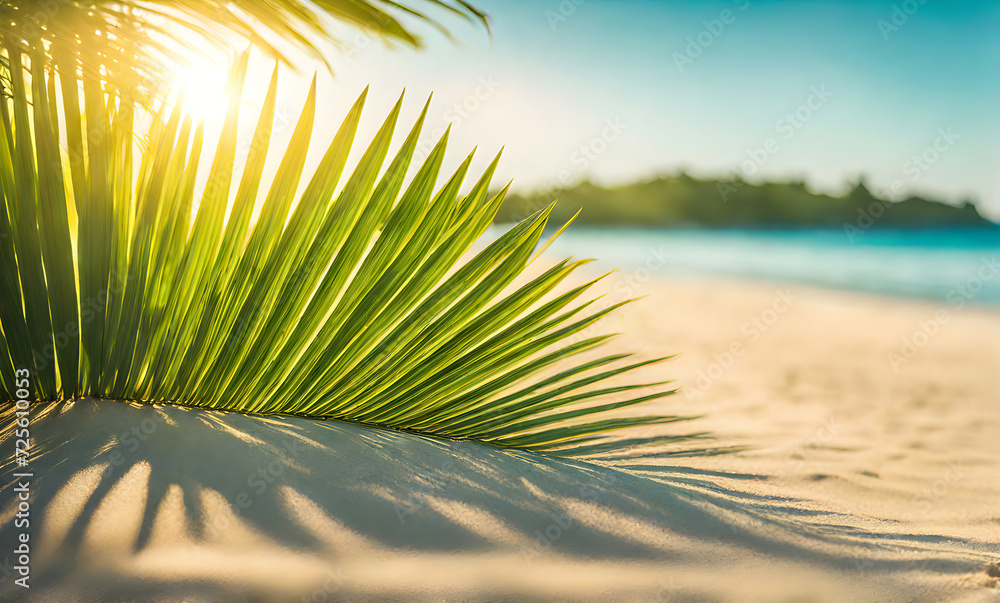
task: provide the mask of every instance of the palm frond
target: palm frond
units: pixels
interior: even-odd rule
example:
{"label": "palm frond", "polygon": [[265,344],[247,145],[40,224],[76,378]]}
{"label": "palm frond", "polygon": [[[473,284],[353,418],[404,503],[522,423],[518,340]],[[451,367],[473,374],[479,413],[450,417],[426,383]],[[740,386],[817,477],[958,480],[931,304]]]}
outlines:
{"label": "palm frond", "polygon": [[[537,212],[477,252],[472,246],[488,227],[506,192],[489,193],[499,154],[466,194],[461,194],[472,155],[436,190],[449,135],[445,133],[410,181],[406,182],[427,106],[392,157],[389,152],[402,103],[401,97],[342,185],[367,91],[356,100],[313,175],[303,174],[317,103],[314,81],[272,183],[262,179],[274,116],[278,69],[273,76],[239,183],[234,180],[240,100],[235,94],[222,128],[203,193],[195,204],[195,184],[204,142],[202,131],[176,108],[155,113],[144,151],[133,157],[136,107],[83,82],[82,104],[57,100],[58,73],[39,58],[28,72],[12,70],[11,99],[0,103],[0,181],[4,204],[0,217],[0,271],[5,292],[0,305],[0,395],[13,400],[15,369],[29,368],[37,399],[65,399],[86,395],[112,399],[165,402],[248,413],[283,414],[348,421],[564,455],[596,453],[614,448],[611,431],[687,420],[682,416],[594,417],[674,393],[662,384],[594,386],[659,360],[624,363],[625,354],[573,361],[606,341],[608,336],[583,337],[585,330],[618,306],[596,309],[581,298],[596,280],[559,292],[560,286],[584,261],[562,261],[507,293],[535,255],[552,207]],[[246,54],[229,77],[238,92],[247,70]],[[264,197],[258,220],[252,220],[258,194]],[[694,437],[682,435],[658,440],[662,443]],[[101,136],[81,135],[82,124]],[[60,129],[65,129],[66,149],[60,149]],[[76,99],[75,83],[64,90]],[[615,401],[632,391],[639,397]]]}
{"label": "palm frond", "polygon": [[[238,39],[289,63],[288,51],[296,50],[324,63],[328,62],[320,42],[344,45],[338,38],[335,22],[370,32],[373,36],[415,47],[422,47],[422,40],[413,30],[412,23],[426,23],[451,37],[442,21],[447,16],[482,25],[489,32],[488,16],[465,1],[417,0],[406,2],[387,0],[190,0],[180,2],[169,0],[8,0],[0,4],[0,47],[7,56],[0,56],[4,72],[19,64],[10,52],[38,53],[35,59],[59,66],[65,75],[114,83],[138,79],[146,96],[155,93],[163,74],[204,57],[205,51],[213,48],[228,51]],[[6,84],[9,80],[0,72],[0,80]]]}

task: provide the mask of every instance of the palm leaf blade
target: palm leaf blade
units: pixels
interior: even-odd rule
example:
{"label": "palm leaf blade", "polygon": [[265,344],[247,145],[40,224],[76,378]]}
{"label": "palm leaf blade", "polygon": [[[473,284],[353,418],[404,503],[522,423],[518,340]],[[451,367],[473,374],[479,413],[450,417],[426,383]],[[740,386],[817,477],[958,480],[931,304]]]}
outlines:
{"label": "palm leaf blade", "polygon": [[[562,291],[561,285],[588,260],[558,262],[518,285],[521,276],[566,224],[540,246],[553,206],[544,207],[462,261],[490,223],[508,188],[489,194],[499,154],[464,196],[461,191],[472,162],[472,153],[438,186],[450,134],[444,134],[410,181],[406,180],[427,111],[426,106],[385,168],[402,104],[401,96],[337,193],[356,134],[366,94],[356,100],[313,175],[304,173],[317,105],[315,79],[272,182],[262,181],[275,107],[277,69],[272,77],[239,184],[234,182],[240,99],[234,96],[213,149],[179,109],[156,111],[144,149],[134,166],[135,105],[85,79],[79,88],[57,85],[41,59],[13,72],[11,98],[2,102],[4,140],[0,140],[0,178],[5,210],[0,219],[0,277],[14,294],[0,301],[0,370],[4,396],[13,397],[15,367],[34,366],[38,398],[50,399],[89,395],[119,399],[161,401],[247,413],[277,413],[340,420],[563,455],[596,454],[614,448],[616,430],[680,422],[692,418],[678,415],[622,416],[617,411],[674,394],[662,381],[650,384],[604,383],[664,359],[621,363],[628,355],[587,356],[611,337],[583,332],[628,301],[599,307],[582,297],[599,278]],[[195,199],[195,184],[202,151],[213,156],[203,193]],[[232,68],[230,87],[239,92],[247,75],[247,54]],[[62,154],[55,94],[75,96],[61,104],[67,149]],[[76,134],[94,125],[108,134],[94,140]],[[37,351],[55,345],[52,363],[40,363]],[[80,326],[64,345],[59,334],[63,324]],[[266,187],[260,217],[253,222],[256,199]],[[660,440],[683,441],[697,434]]]}

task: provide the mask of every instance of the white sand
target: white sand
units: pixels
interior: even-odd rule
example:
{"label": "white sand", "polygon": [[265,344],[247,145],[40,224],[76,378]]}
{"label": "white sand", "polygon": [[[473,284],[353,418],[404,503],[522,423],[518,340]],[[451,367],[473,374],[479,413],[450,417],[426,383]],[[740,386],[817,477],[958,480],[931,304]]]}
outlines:
{"label": "white sand", "polygon": [[[32,432],[42,453],[34,463],[32,601],[386,600],[795,601],[1000,601],[999,582],[984,571],[1000,554],[1000,314],[968,309],[947,311],[949,321],[896,373],[886,356],[936,313],[935,305],[794,288],[786,294],[796,298],[756,340],[744,327],[778,300],[775,286],[651,279],[626,289],[624,273],[608,280],[609,296],[648,295],[605,327],[626,333],[610,345],[649,356],[684,351],[683,357],[647,370],[645,378],[676,378],[689,390],[655,405],[660,411],[705,413],[705,419],[668,430],[712,430],[722,443],[747,445],[748,451],[719,457],[660,460],[655,470],[618,460],[615,468],[502,451],[469,442],[450,443],[349,425],[285,418],[265,419],[164,406],[143,407],[89,400],[37,409]],[[0,565],[13,546],[12,440],[4,430],[0,480]],[[0,583],[0,600],[22,594],[9,577]],[[718,355],[741,343],[732,366]]]}

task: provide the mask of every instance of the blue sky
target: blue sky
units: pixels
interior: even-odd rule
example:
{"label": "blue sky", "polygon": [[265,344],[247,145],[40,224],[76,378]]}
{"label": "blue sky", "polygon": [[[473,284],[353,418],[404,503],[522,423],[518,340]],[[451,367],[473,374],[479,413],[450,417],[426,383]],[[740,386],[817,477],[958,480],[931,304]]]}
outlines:
{"label": "blue sky", "polygon": [[[863,173],[874,190],[922,194],[953,201],[967,197],[977,199],[988,214],[1000,218],[1000,22],[1000,2],[938,0],[813,2],[746,0],[710,2],[676,2],[585,0],[478,2],[493,18],[493,40],[471,26],[450,22],[462,44],[457,46],[428,30],[426,50],[390,49],[362,34],[346,33],[346,48],[332,54],[337,78],[320,77],[320,126],[331,134],[359,91],[371,84],[365,131],[371,134],[403,88],[407,88],[406,120],[413,120],[430,91],[435,93],[427,128],[428,136],[452,123],[451,166],[478,144],[477,167],[482,168],[502,145],[506,147],[498,178],[514,180],[514,190],[530,191],[587,178],[611,185],[684,169],[704,177],[739,173],[751,180],[792,177],[805,180],[818,190],[838,193]],[[282,105],[292,113],[307,89],[309,73],[284,76]]]}

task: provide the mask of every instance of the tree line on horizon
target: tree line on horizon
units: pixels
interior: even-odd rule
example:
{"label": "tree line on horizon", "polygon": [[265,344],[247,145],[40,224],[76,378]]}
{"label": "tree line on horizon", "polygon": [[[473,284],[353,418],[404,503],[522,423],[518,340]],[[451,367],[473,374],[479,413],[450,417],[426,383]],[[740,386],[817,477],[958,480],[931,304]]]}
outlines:
{"label": "tree line on horizon", "polygon": [[553,200],[558,200],[552,213],[553,223],[563,223],[580,211],[575,223],[596,226],[629,226],[671,228],[782,228],[851,227],[865,229],[872,227],[917,229],[949,227],[988,227],[997,225],[982,216],[973,202],[966,200],[956,206],[914,195],[898,202],[882,199],[871,192],[863,180],[859,180],[847,194],[839,197],[810,191],[802,181],[750,183],[739,179],[700,179],[683,173],[620,186],[603,187],[586,180],[570,187],[553,189],[532,194],[509,194],[496,215],[496,223],[518,222]]}

